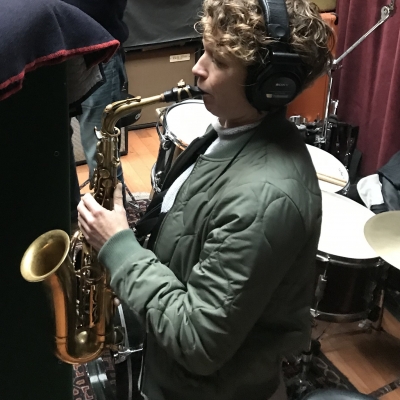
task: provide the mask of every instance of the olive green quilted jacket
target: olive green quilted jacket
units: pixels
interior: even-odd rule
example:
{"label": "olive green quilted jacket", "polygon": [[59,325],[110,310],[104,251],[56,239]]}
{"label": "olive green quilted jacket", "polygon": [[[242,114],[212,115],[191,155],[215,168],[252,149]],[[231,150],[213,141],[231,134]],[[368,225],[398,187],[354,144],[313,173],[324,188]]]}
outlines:
{"label": "olive green quilted jacket", "polygon": [[310,327],[309,309],[312,299],[315,259],[321,224],[321,195],[312,161],[295,125],[286,120],[283,111],[266,117],[259,127],[235,140],[230,146],[209,155],[200,155],[191,174],[178,193],[175,203],[164,219],[153,251],[141,248],[130,229],[114,235],[99,252],[100,261],[111,271],[111,284],[117,295],[139,315],[145,325],[147,334],[141,387],[149,400],[266,400],[277,388],[281,356],[304,348]]}

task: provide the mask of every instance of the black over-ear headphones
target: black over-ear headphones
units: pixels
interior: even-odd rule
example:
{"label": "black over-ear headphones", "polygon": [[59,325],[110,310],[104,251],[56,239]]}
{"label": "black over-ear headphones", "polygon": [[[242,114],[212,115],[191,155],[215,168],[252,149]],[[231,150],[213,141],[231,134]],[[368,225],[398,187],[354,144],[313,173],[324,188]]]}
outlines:
{"label": "black over-ear headphones", "polygon": [[290,50],[288,42],[290,35],[289,23],[285,0],[258,0],[263,13],[267,34],[276,41],[268,46],[268,53],[263,64],[249,67],[246,89],[247,98],[252,105],[259,110],[267,110],[273,107],[280,107],[285,105],[292,101],[301,90],[307,73],[307,69],[305,65],[301,60],[299,55]]}

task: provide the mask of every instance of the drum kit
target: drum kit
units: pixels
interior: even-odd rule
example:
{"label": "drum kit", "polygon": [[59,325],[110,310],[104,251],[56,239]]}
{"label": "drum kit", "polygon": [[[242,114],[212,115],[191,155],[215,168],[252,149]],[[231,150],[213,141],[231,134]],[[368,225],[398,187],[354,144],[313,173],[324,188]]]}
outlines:
{"label": "drum kit", "polygon": [[[391,211],[376,215],[366,207],[346,197],[346,189],[349,184],[337,186],[324,181],[319,181],[322,195],[322,218],[321,233],[316,256],[316,272],[314,286],[315,291],[312,307],[310,311],[313,327],[319,321],[341,323],[358,322],[359,332],[368,332],[372,327],[378,331],[381,327],[386,281],[390,267],[400,269],[400,211]],[[299,356],[295,356],[288,362],[297,366],[298,374],[286,382],[289,392],[295,397],[299,397],[315,389],[309,379],[312,359],[319,352],[320,344],[318,340],[313,340],[310,333],[308,346]],[[310,152],[315,166],[318,171],[320,161],[317,156],[333,161],[328,170],[329,176],[347,179],[343,169],[336,161],[331,160],[331,155],[320,153],[313,148]]]}
{"label": "drum kit", "polygon": [[[311,310],[312,324],[315,326],[317,320],[340,323],[345,322],[359,322],[359,328],[369,328],[376,322],[375,329],[380,329],[383,315],[383,302],[388,271],[391,266],[400,269],[400,210],[375,215],[372,211],[347,197],[350,184],[348,171],[349,163],[358,133],[348,129],[344,132],[339,131],[336,113],[339,102],[331,100],[332,72],[340,68],[340,62],[371,33],[394,14],[394,0],[390,4],[382,8],[380,20],[371,29],[334,61],[328,73],[329,79],[324,120],[310,123],[300,116],[289,117],[297,126],[305,141],[316,170],[322,195],[322,220],[321,233],[316,256],[316,273],[314,285],[315,293]],[[312,358],[319,350],[319,340],[313,340],[310,333],[308,345],[299,357],[294,357],[299,373],[287,382],[288,389],[296,398],[314,389],[309,379]],[[345,160],[346,167],[341,161]]]}

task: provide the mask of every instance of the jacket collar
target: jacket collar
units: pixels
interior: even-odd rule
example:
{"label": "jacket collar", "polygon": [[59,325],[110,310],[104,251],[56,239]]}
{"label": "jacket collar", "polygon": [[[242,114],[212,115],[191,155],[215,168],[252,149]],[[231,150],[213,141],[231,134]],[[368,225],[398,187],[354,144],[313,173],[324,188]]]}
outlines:
{"label": "jacket collar", "polygon": [[[279,132],[285,124],[285,121],[288,122],[286,118],[286,107],[282,107],[267,114],[262,121],[257,127],[246,132],[232,139],[230,143],[225,146],[217,148],[210,154],[201,156],[205,159],[214,160],[230,159],[231,157],[238,156],[238,152],[245,154],[249,150],[247,144],[256,141],[268,141],[274,134]],[[217,134],[211,124],[207,129],[207,130],[203,138],[216,138]]]}

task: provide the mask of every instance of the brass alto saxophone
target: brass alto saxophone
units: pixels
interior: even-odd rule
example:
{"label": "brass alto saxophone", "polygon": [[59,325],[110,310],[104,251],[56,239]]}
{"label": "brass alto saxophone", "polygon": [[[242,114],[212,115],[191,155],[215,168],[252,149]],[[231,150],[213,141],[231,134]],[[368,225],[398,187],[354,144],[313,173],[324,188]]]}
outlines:
{"label": "brass alto saxophone", "polygon": [[[68,233],[61,230],[51,230],[38,237],[27,249],[22,259],[20,268],[23,278],[31,282],[43,281],[49,290],[52,306],[54,310],[55,330],[55,354],[61,360],[70,364],[83,364],[98,358],[106,348],[118,353],[120,346],[117,331],[113,324],[115,310],[114,295],[110,287],[110,277],[108,271],[99,263],[97,253],[78,230],[70,240]],[[178,86],[157,96],[146,98],[137,97],[109,104],[104,110],[102,119],[101,138],[97,147],[97,165],[91,185],[92,193],[97,202],[107,209],[113,210],[113,195],[117,182],[117,169],[120,162],[118,154],[118,138],[120,131],[115,126],[118,120],[140,108],[162,102],[175,102],[201,95],[200,89],[185,84],[181,81]],[[76,250],[80,244],[82,249],[78,261]]]}

